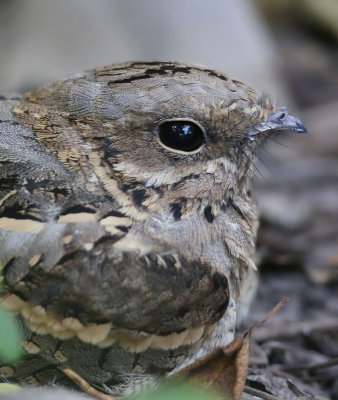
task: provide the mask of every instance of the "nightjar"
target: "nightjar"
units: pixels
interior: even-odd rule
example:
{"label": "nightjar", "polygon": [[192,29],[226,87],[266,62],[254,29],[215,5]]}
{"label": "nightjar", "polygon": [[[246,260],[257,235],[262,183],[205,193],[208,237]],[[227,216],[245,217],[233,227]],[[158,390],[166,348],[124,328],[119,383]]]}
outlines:
{"label": "nightjar", "polygon": [[0,97],[0,260],[3,276],[2,305],[17,315],[24,334],[25,359],[13,366],[1,365],[0,373],[10,379],[28,383],[64,382],[60,367],[71,368],[89,382],[109,387],[116,391],[132,392],[139,383],[167,375],[215,348],[226,345],[233,338],[236,321],[245,315],[256,286],[255,243],[258,217],[256,205],[251,193],[250,182],[255,155],[264,140],[276,130],[306,131],[304,125],[284,108],[278,108],[265,96],[229,76],[201,67],[168,62],[134,62],[96,69],[19,96]]}

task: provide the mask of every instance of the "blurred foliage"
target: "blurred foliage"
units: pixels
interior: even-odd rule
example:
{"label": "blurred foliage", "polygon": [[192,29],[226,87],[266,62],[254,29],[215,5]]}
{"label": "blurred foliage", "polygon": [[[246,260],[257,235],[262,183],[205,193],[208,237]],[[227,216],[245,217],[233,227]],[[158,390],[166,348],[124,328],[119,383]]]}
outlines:
{"label": "blurred foliage", "polygon": [[328,34],[336,41],[338,41],[338,0],[281,0],[277,1],[265,0],[255,0],[269,21],[274,22],[282,20],[292,20],[296,19],[301,22],[305,23],[309,26],[315,29],[320,30]]}
{"label": "blurred foliage", "polygon": [[17,322],[14,317],[5,310],[0,306],[0,359],[6,362],[10,362],[15,361],[19,359],[21,354],[21,349],[20,342],[21,338]]}
{"label": "blurred foliage", "polygon": [[[166,385],[153,392],[145,393],[137,396],[132,399],[134,400],[215,400],[220,399],[220,394],[210,390],[206,391],[205,389],[185,383],[186,384],[172,385]],[[223,394],[221,399],[226,400]]]}
{"label": "blurred foliage", "polygon": [[20,388],[18,385],[6,383],[0,383],[0,397],[2,394],[13,393],[11,392],[16,392],[21,389]]}
{"label": "blurred foliage", "polygon": [[306,17],[313,20],[324,29],[326,29],[333,33],[335,39],[338,40],[338,0],[320,0],[322,1],[315,0],[303,0]]}

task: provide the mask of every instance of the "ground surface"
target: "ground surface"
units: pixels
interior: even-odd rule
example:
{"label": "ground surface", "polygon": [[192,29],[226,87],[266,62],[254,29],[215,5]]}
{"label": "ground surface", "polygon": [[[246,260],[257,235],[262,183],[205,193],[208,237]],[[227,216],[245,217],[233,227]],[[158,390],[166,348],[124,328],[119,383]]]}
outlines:
{"label": "ground surface", "polygon": [[261,164],[259,168],[266,178],[257,177],[256,191],[262,211],[261,226],[258,243],[261,260],[261,284],[250,317],[251,321],[261,319],[268,310],[284,297],[289,297],[289,302],[265,325],[254,334],[255,343],[252,349],[252,358],[247,384],[280,399],[338,399],[338,115],[338,53],[337,42],[321,27],[308,22],[292,21],[289,13],[274,21],[272,31],[284,63],[282,67],[283,77],[302,118],[309,131],[307,136],[283,139],[277,138],[287,144],[288,148],[274,144],[266,154],[263,150],[262,156],[270,171]]}

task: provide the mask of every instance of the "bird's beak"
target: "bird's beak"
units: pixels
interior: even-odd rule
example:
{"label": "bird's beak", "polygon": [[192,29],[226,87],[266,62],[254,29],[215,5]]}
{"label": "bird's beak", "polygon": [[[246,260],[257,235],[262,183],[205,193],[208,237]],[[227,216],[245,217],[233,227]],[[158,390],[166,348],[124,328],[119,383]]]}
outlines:
{"label": "bird's beak", "polygon": [[249,132],[249,137],[253,137],[261,132],[274,131],[287,130],[292,131],[298,133],[306,133],[307,129],[303,122],[299,119],[294,116],[289,114],[286,108],[281,108],[277,113],[269,115],[266,120],[259,123],[253,130]]}
{"label": "bird's beak", "polygon": [[307,129],[303,122],[299,119],[292,115],[285,113],[284,112],[285,115],[283,119],[280,119],[279,113],[277,113],[277,117],[275,122],[277,123],[276,129],[281,130],[288,130],[293,131],[297,133],[307,133]]}

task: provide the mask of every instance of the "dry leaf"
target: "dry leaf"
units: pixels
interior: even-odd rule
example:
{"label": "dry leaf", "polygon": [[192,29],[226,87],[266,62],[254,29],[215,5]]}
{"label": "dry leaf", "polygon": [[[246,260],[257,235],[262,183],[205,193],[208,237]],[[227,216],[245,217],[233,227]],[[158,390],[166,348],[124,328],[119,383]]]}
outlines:
{"label": "dry leaf", "polygon": [[177,379],[183,378],[203,386],[203,387],[216,389],[224,394],[225,399],[230,397],[236,400],[240,398],[243,392],[247,376],[249,357],[249,345],[252,332],[261,325],[284,305],[288,299],[284,299],[273,308],[262,321],[253,325],[244,333],[236,338],[224,348],[216,350],[197,360],[197,361],[180,371],[171,378],[170,382]]}

